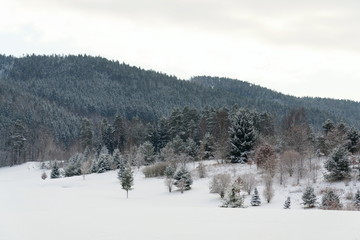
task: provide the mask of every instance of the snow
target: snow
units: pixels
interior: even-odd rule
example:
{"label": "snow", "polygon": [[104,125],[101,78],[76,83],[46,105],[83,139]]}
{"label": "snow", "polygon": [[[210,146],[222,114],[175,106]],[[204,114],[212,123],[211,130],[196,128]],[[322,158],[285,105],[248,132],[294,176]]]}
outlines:
{"label": "snow", "polygon": [[[199,179],[195,177],[192,189],[181,194],[178,190],[169,194],[162,178],[145,179],[140,170],[135,170],[134,190],[129,192],[129,199],[126,199],[126,193],[120,186],[116,171],[88,175],[84,181],[81,176],[66,178],[42,180],[38,163],[27,163],[19,166],[0,168],[0,240],[45,240],[86,239],[90,240],[141,239],[167,240],[202,239],[212,240],[219,239],[227,240],[244,238],[257,239],[360,239],[360,232],[357,227],[360,219],[360,212],[354,211],[340,211],[304,210],[300,204],[300,198],[303,187],[293,186],[289,183],[287,188],[275,185],[275,197],[270,204],[266,204],[262,196],[262,187],[258,187],[259,193],[262,200],[262,205],[258,207],[251,207],[249,196],[245,202],[249,207],[242,209],[226,209],[218,207],[221,203],[218,195],[209,193],[209,179]],[[244,166],[237,170],[232,167],[219,167],[209,168],[209,175],[226,170],[233,174],[237,171],[242,172],[255,171],[255,167]],[[291,197],[291,210],[282,209],[287,196]],[[47,171],[49,177],[51,172]]]}

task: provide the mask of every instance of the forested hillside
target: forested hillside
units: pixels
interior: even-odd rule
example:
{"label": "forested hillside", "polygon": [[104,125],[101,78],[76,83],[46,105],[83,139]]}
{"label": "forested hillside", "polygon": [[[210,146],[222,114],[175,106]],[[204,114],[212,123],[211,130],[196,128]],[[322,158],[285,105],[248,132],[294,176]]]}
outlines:
{"label": "forested hillside", "polygon": [[[326,119],[331,119],[336,122],[342,121],[359,128],[360,104],[355,102],[312,98],[295,98],[244,82],[228,79],[205,77],[195,77],[190,81],[180,80],[173,76],[146,70],[102,58],[83,55],[75,56],[41,56],[31,55],[18,58],[0,55],[0,158],[7,163],[12,154],[24,160],[32,160],[48,158],[64,158],[81,149],[80,136],[84,118],[90,119],[95,142],[101,147],[101,135],[105,127],[113,122],[118,115],[123,122],[128,135],[127,142],[129,148],[133,145],[137,146],[146,140],[146,133],[150,126],[158,128],[161,118],[166,117],[166,123],[175,122],[180,113],[196,116],[192,123],[196,129],[201,129],[202,119],[208,119],[210,113],[221,118],[221,114],[229,111],[220,109],[224,107],[231,109],[236,104],[240,108],[246,108],[259,113],[268,112],[274,120],[276,128],[280,126],[283,118],[294,109],[304,108],[308,121],[313,128],[319,130]],[[197,133],[197,144],[205,136],[206,128],[202,134]],[[179,129],[178,133],[185,141],[188,135]],[[181,126],[187,129],[189,121]],[[18,151],[26,147],[26,153]],[[172,133],[171,138],[175,137],[177,133]],[[183,109],[176,113],[175,109]]]}

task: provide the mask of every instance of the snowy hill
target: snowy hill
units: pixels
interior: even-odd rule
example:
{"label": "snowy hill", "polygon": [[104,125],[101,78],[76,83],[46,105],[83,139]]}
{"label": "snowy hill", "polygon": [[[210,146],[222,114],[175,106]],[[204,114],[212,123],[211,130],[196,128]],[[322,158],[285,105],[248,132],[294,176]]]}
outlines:
{"label": "snowy hill", "polygon": [[[145,178],[140,169],[135,170],[134,190],[130,191],[128,200],[125,191],[121,189],[116,171],[87,175],[84,181],[81,176],[66,178],[41,180],[42,171],[39,167],[39,163],[30,162],[19,166],[0,168],[0,240],[86,239],[90,240],[135,239],[182,239],[205,239],[209,240],[224,239],[238,239],[242,238],[257,239],[359,239],[358,222],[360,215],[359,211],[341,211],[303,210],[300,202],[302,191],[306,184],[295,186],[289,178],[286,187],[275,184],[275,198],[268,204],[264,201],[260,207],[251,207],[249,203],[250,196],[244,201],[248,208],[234,209],[219,208],[221,201],[219,195],[209,193],[209,178],[198,179],[193,170],[194,182],[191,190],[182,194],[178,191],[168,192],[161,178]],[[209,177],[218,172],[227,172],[234,174],[257,171],[255,166],[243,165],[218,166],[209,160],[207,168]],[[330,186],[344,189],[344,193],[358,188],[351,183],[345,187],[343,182]],[[292,206],[290,210],[281,209],[287,196],[292,197]],[[330,184],[321,182],[317,184],[317,191]],[[195,168],[197,163],[192,163],[188,168]],[[261,182],[258,191],[262,193]]]}

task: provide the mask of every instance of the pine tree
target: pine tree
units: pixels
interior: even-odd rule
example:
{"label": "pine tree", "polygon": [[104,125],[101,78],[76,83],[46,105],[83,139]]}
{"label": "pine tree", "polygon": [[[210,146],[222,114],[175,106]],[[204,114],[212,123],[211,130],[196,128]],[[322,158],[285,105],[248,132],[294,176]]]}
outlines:
{"label": "pine tree", "polygon": [[122,151],[124,150],[125,142],[125,124],[123,118],[119,115],[118,114],[115,118],[113,125],[114,133],[113,131],[114,141],[114,147]]}
{"label": "pine tree", "polygon": [[85,118],[82,120],[80,131],[80,139],[81,145],[82,145],[84,149],[89,148],[92,146],[93,142],[93,133],[91,127],[91,123],[89,119]]}
{"label": "pine tree", "polygon": [[244,199],[245,198],[240,195],[240,188],[235,184],[233,184],[226,197],[223,201],[223,205],[220,207],[231,208],[239,208],[243,207]]}
{"label": "pine tree", "polygon": [[182,167],[174,176],[175,181],[174,185],[180,189],[181,191],[182,194],[184,190],[190,190],[193,182],[190,172],[184,167]]}
{"label": "pine tree", "polygon": [[22,121],[18,119],[14,123],[13,130],[10,137],[11,153],[11,165],[15,165],[20,163],[20,159],[25,157],[25,144],[27,139],[25,137],[26,129],[25,131],[25,126]]}
{"label": "pine tree", "polygon": [[74,155],[69,159],[66,169],[65,167],[65,176],[68,177],[74,176],[81,175],[81,164],[83,160],[83,155],[78,153]]}
{"label": "pine tree", "polygon": [[124,189],[125,190],[127,194],[127,199],[128,197],[128,192],[129,190],[133,190],[132,186],[134,185],[133,173],[130,166],[126,168],[121,177],[121,183],[122,189]]}
{"label": "pine tree", "polygon": [[191,138],[188,138],[185,143],[185,153],[194,158],[196,158],[198,154],[199,150],[199,148],[195,141]]}
{"label": "pine tree", "polygon": [[291,200],[290,197],[287,197],[287,198],[284,204],[284,209],[290,209],[291,204]]}
{"label": "pine tree", "polygon": [[357,209],[360,209],[360,190],[357,190],[357,191],[354,197],[354,204]]}
{"label": "pine tree", "polygon": [[252,196],[251,201],[251,205],[253,206],[257,206],[261,205],[261,201],[257,188],[254,189],[254,194]]}
{"label": "pine tree", "polygon": [[204,137],[201,144],[202,146],[202,159],[204,159],[205,160],[214,158],[214,157],[213,153],[215,149],[214,148],[214,142],[213,138],[210,133],[207,132]]}
{"label": "pine tree", "polygon": [[146,165],[148,165],[152,164],[155,160],[155,155],[154,148],[151,142],[147,141],[141,145],[139,150],[141,153],[144,159],[143,158],[143,163]]}
{"label": "pine tree", "polygon": [[305,207],[312,208],[315,206],[317,200],[316,196],[314,192],[314,188],[310,186],[307,186],[302,196],[303,203],[301,203],[305,205]]}
{"label": "pine tree", "polygon": [[97,173],[102,173],[111,170],[111,156],[108,152],[106,147],[103,147],[99,156],[97,163]]}
{"label": "pine tree", "polygon": [[60,172],[59,168],[57,164],[57,162],[55,162],[50,175],[50,178],[59,178],[60,176]]}
{"label": "pine tree", "polygon": [[255,144],[256,137],[250,114],[249,112],[243,110],[241,111],[237,111],[234,115],[232,119],[232,123],[230,129],[230,159],[232,163],[243,163],[248,161],[249,155],[253,148]]}
{"label": "pine tree", "polygon": [[325,175],[325,178],[329,181],[336,181],[345,179],[350,177],[350,171],[351,171],[350,167],[349,156],[349,152],[344,147],[340,147],[336,149],[335,149],[331,157],[331,158],[326,161],[324,166],[328,171],[329,173]]}

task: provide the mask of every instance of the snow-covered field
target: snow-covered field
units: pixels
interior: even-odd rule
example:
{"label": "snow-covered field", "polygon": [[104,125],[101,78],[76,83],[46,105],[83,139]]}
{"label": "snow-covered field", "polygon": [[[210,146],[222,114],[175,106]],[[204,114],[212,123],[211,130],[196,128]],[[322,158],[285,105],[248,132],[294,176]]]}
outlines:
{"label": "snow-covered field", "polygon": [[[42,240],[49,239],[54,240],[77,239],[99,240],[138,239],[170,240],[201,239],[211,240],[224,239],[302,239],[360,239],[360,212],[354,211],[340,211],[306,210],[302,209],[300,203],[301,190],[305,186],[292,186],[290,181],[287,188],[276,186],[275,199],[269,204],[264,203],[259,207],[250,207],[242,209],[226,209],[218,207],[221,203],[218,195],[209,193],[209,179],[195,179],[191,190],[182,194],[178,191],[168,193],[161,178],[145,179],[140,171],[135,172],[134,190],[129,192],[129,199],[126,199],[126,193],[120,186],[116,171],[111,171],[106,173],[88,175],[84,181],[81,176],[67,178],[42,180],[38,163],[27,163],[20,166],[0,168],[0,240]],[[287,196],[292,196],[292,209],[288,210],[281,209]],[[249,197],[244,203],[249,206]],[[237,170],[228,169],[230,173]]]}

